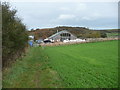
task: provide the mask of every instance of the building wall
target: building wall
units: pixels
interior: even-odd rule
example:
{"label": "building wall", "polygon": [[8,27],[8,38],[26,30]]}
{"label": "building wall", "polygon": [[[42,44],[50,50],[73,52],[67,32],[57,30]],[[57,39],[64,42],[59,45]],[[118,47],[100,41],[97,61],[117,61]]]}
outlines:
{"label": "building wall", "polygon": [[66,38],[69,38],[69,36],[61,36],[61,34],[66,33],[70,34],[70,40],[73,40],[77,38],[77,37],[68,32],[64,31],[64,32],[58,34],[49,38],[50,39],[57,41],[63,41],[65,37]]}
{"label": "building wall", "polygon": [[61,36],[59,35],[57,35],[52,38],[51,39],[56,41],[59,40],[60,41]]}
{"label": "building wall", "polygon": [[71,34],[71,40],[77,39],[77,37]]}

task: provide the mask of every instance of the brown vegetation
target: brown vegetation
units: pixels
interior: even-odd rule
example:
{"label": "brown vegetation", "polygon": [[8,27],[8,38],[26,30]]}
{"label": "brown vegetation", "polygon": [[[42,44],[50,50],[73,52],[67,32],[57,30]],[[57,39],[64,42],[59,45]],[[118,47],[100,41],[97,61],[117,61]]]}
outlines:
{"label": "brown vegetation", "polygon": [[62,26],[60,27],[51,28],[43,29],[38,29],[29,31],[29,35],[35,35],[35,39],[40,39],[40,38],[44,39],[56,33],[57,33],[57,31],[67,30],[68,31],[75,35],[79,38],[103,38],[107,37],[106,33],[117,32],[119,31],[117,29],[113,30],[92,30],[88,28],[82,27],[70,27]]}

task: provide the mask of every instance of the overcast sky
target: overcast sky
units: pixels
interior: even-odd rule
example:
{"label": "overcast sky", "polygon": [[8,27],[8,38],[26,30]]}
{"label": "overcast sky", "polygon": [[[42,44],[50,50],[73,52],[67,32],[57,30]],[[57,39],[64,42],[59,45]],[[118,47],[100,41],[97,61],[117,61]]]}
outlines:
{"label": "overcast sky", "polygon": [[18,16],[23,20],[22,22],[26,25],[28,29],[45,28],[60,26],[77,26],[82,27],[80,26],[87,27],[88,27],[92,29],[105,29],[118,28],[118,3],[116,2],[11,2],[12,7],[18,10],[17,15]]}

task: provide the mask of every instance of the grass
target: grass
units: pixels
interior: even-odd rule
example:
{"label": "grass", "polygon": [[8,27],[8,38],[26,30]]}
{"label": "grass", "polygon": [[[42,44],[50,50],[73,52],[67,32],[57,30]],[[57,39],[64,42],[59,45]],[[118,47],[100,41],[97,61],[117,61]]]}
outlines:
{"label": "grass", "polygon": [[56,88],[60,87],[73,88],[116,88],[118,85],[118,41],[108,41],[106,42],[86,43],[82,44],[70,45],[59,46],[49,47],[42,47],[44,48],[38,47],[30,48],[28,54],[22,60],[18,60],[10,69],[6,69],[3,74],[4,74],[3,81],[3,87],[23,87],[21,88],[29,87],[33,88],[34,87],[43,87],[52,88],[50,87]]}
{"label": "grass", "polygon": [[3,88],[46,88],[44,87],[48,88],[51,87],[56,88],[62,86],[57,82],[61,82],[59,80],[59,78],[56,72],[56,71],[53,70],[49,68],[48,63],[48,57],[43,53],[41,48],[39,47],[35,48],[30,48],[26,56],[20,60],[19,58],[15,63],[14,62],[11,68],[6,68],[3,73]]}
{"label": "grass", "polygon": [[118,37],[119,33],[107,33],[107,37]]}

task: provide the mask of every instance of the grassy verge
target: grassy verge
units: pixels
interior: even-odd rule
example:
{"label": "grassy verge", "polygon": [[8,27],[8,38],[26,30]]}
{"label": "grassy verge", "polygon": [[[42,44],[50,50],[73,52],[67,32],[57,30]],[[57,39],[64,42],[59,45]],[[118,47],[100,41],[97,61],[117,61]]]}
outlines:
{"label": "grassy verge", "polygon": [[48,62],[48,58],[46,54],[43,52],[41,47],[38,47],[34,48],[30,48],[27,54],[27,56],[26,56],[20,60],[20,59],[16,61],[11,68],[6,68],[3,73],[3,88],[47,88],[52,87],[56,88],[58,87],[62,87],[59,81],[59,76],[58,76],[56,71],[52,70],[49,66]]}

